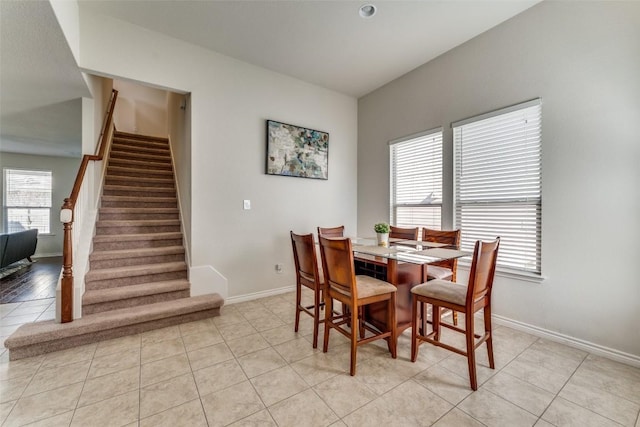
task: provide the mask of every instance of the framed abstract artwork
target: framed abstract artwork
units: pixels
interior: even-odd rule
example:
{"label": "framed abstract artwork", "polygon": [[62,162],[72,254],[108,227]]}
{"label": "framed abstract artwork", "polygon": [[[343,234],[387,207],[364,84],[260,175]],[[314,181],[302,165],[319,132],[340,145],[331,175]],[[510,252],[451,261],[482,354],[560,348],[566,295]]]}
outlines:
{"label": "framed abstract artwork", "polygon": [[267,120],[267,149],[266,174],[321,179],[328,180],[328,153],[329,133],[270,120]]}

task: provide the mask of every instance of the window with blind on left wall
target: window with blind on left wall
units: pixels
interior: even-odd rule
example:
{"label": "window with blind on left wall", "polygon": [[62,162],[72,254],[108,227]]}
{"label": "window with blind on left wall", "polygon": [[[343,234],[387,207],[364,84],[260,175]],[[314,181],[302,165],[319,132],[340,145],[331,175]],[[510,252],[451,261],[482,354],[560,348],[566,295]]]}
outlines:
{"label": "window with blind on left wall", "polygon": [[425,227],[435,229],[441,229],[443,156],[442,127],[396,140],[390,142],[391,224],[400,227]]}
{"label": "window with blind on left wall", "polygon": [[50,217],[52,198],[52,172],[38,170],[4,169],[4,188],[5,230],[10,233],[30,229],[38,229],[39,233],[50,233]]}

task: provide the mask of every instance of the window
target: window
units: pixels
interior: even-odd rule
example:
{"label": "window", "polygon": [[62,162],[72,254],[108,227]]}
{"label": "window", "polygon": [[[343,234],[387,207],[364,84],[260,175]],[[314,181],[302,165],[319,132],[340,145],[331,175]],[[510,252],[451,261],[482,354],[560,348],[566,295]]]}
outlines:
{"label": "window", "polygon": [[472,250],[476,239],[488,240],[501,236],[498,266],[501,270],[510,269],[541,274],[541,103],[538,99],[532,101],[452,124],[454,136],[454,183],[455,223],[462,230],[461,245],[464,250]]}
{"label": "window", "polygon": [[442,129],[438,129],[390,142],[391,200],[391,223],[400,227],[410,227],[421,226],[430,228],[441,229],[442,183],[442,171],[443,167],[442,150]]}
{"label": "window", "polygon": [[19,170],[15,169],[5,169],[4,181],[5,185],[5,208],[6,228],[7,232],[14,232],[29,229],[38,229],[40,233],[50,233],[50,212],[52,196],[52,171]]}

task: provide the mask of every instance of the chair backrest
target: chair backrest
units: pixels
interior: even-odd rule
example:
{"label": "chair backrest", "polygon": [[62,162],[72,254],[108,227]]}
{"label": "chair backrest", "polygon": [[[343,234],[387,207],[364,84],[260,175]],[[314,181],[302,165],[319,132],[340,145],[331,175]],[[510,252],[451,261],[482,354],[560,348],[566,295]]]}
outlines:
{"label": "chair backrest", "polygon": [[441,243],[457,247],[459,247],[460,243],[460,237],[461,233],[460,229],[454,230],[438,230],[423,228],[422,233],[422,241],[437,243]]}
{"label": "chair backrest", "polygon": [[[445,244],[459,249],[460,243],[461,233],[460,229],[454,230],[437,230],[426,228],[422,228],[422,241]],[[434,265],[450,269],[453,272],[452,281],[456,281],[457,277],[457,259],[451,259],[434,263]]]}
{"label": "chair backrest", "polygon": [[490,300],[497,259],[500,238],[499,237],[494,241],[486,242],[480,241],[476,241],[471,268],[470,270],[466,302],[468,307],[473,308],[476,303],[486,297],[486,301],[484,305]]}
{"label": "chair backrest", "polygon": [[343,237],[344,235],[344,231],[345,227],[343,226],[339,226],[335,227],[331,227],[325,228],[319,227],[317,228],[318,232],[318,237],[322,236],[327,237]]}
{"label": "chair backrest", "polygon": [[290,232],[296,271],[298,281],[302,280],[322,285],[320,282],[320,277],[313,234],[298,235],[292,232]]}
{"label": "chair backrest", "polygon": [[357,291],[355,275],[354,262],[351,241],[349,238],[327,238],[320,236],[320,245],[322,261],[326,284],[330,288],[337,291],[346,296],[350,296],[353,301],[357,300]]}
{"label": "chair backrest", "polygon": [[389,237],[391,238],[395,238],[411,240],[417,240],[419,236],[419,227],[411,228],[402,228],[398,227],[390,226],[390,230]]}

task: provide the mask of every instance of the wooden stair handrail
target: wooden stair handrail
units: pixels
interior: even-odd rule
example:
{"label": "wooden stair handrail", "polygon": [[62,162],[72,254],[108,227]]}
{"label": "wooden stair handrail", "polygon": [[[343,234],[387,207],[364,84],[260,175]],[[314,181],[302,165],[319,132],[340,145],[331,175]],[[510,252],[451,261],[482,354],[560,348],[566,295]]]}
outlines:
{"label": "wooden stair handrail", "polygon": [[86,171],[89,161],[98,161],[103,160],[106,147],[105,138],[112,124],[114,108],[118,94],[118,90],[112,89],[112,91],[102,128],[98,141],[98,148],[96,154],[92,155],[84,154],[69,198],[65,198],[61,210],[61,220],[63,223],[64,232],[63,243],[63,265],[61,283],[61,323],[65,323],[73,321],[73,290],[74,284],[72,250],[72,229],[74,218],[74,210]]}

